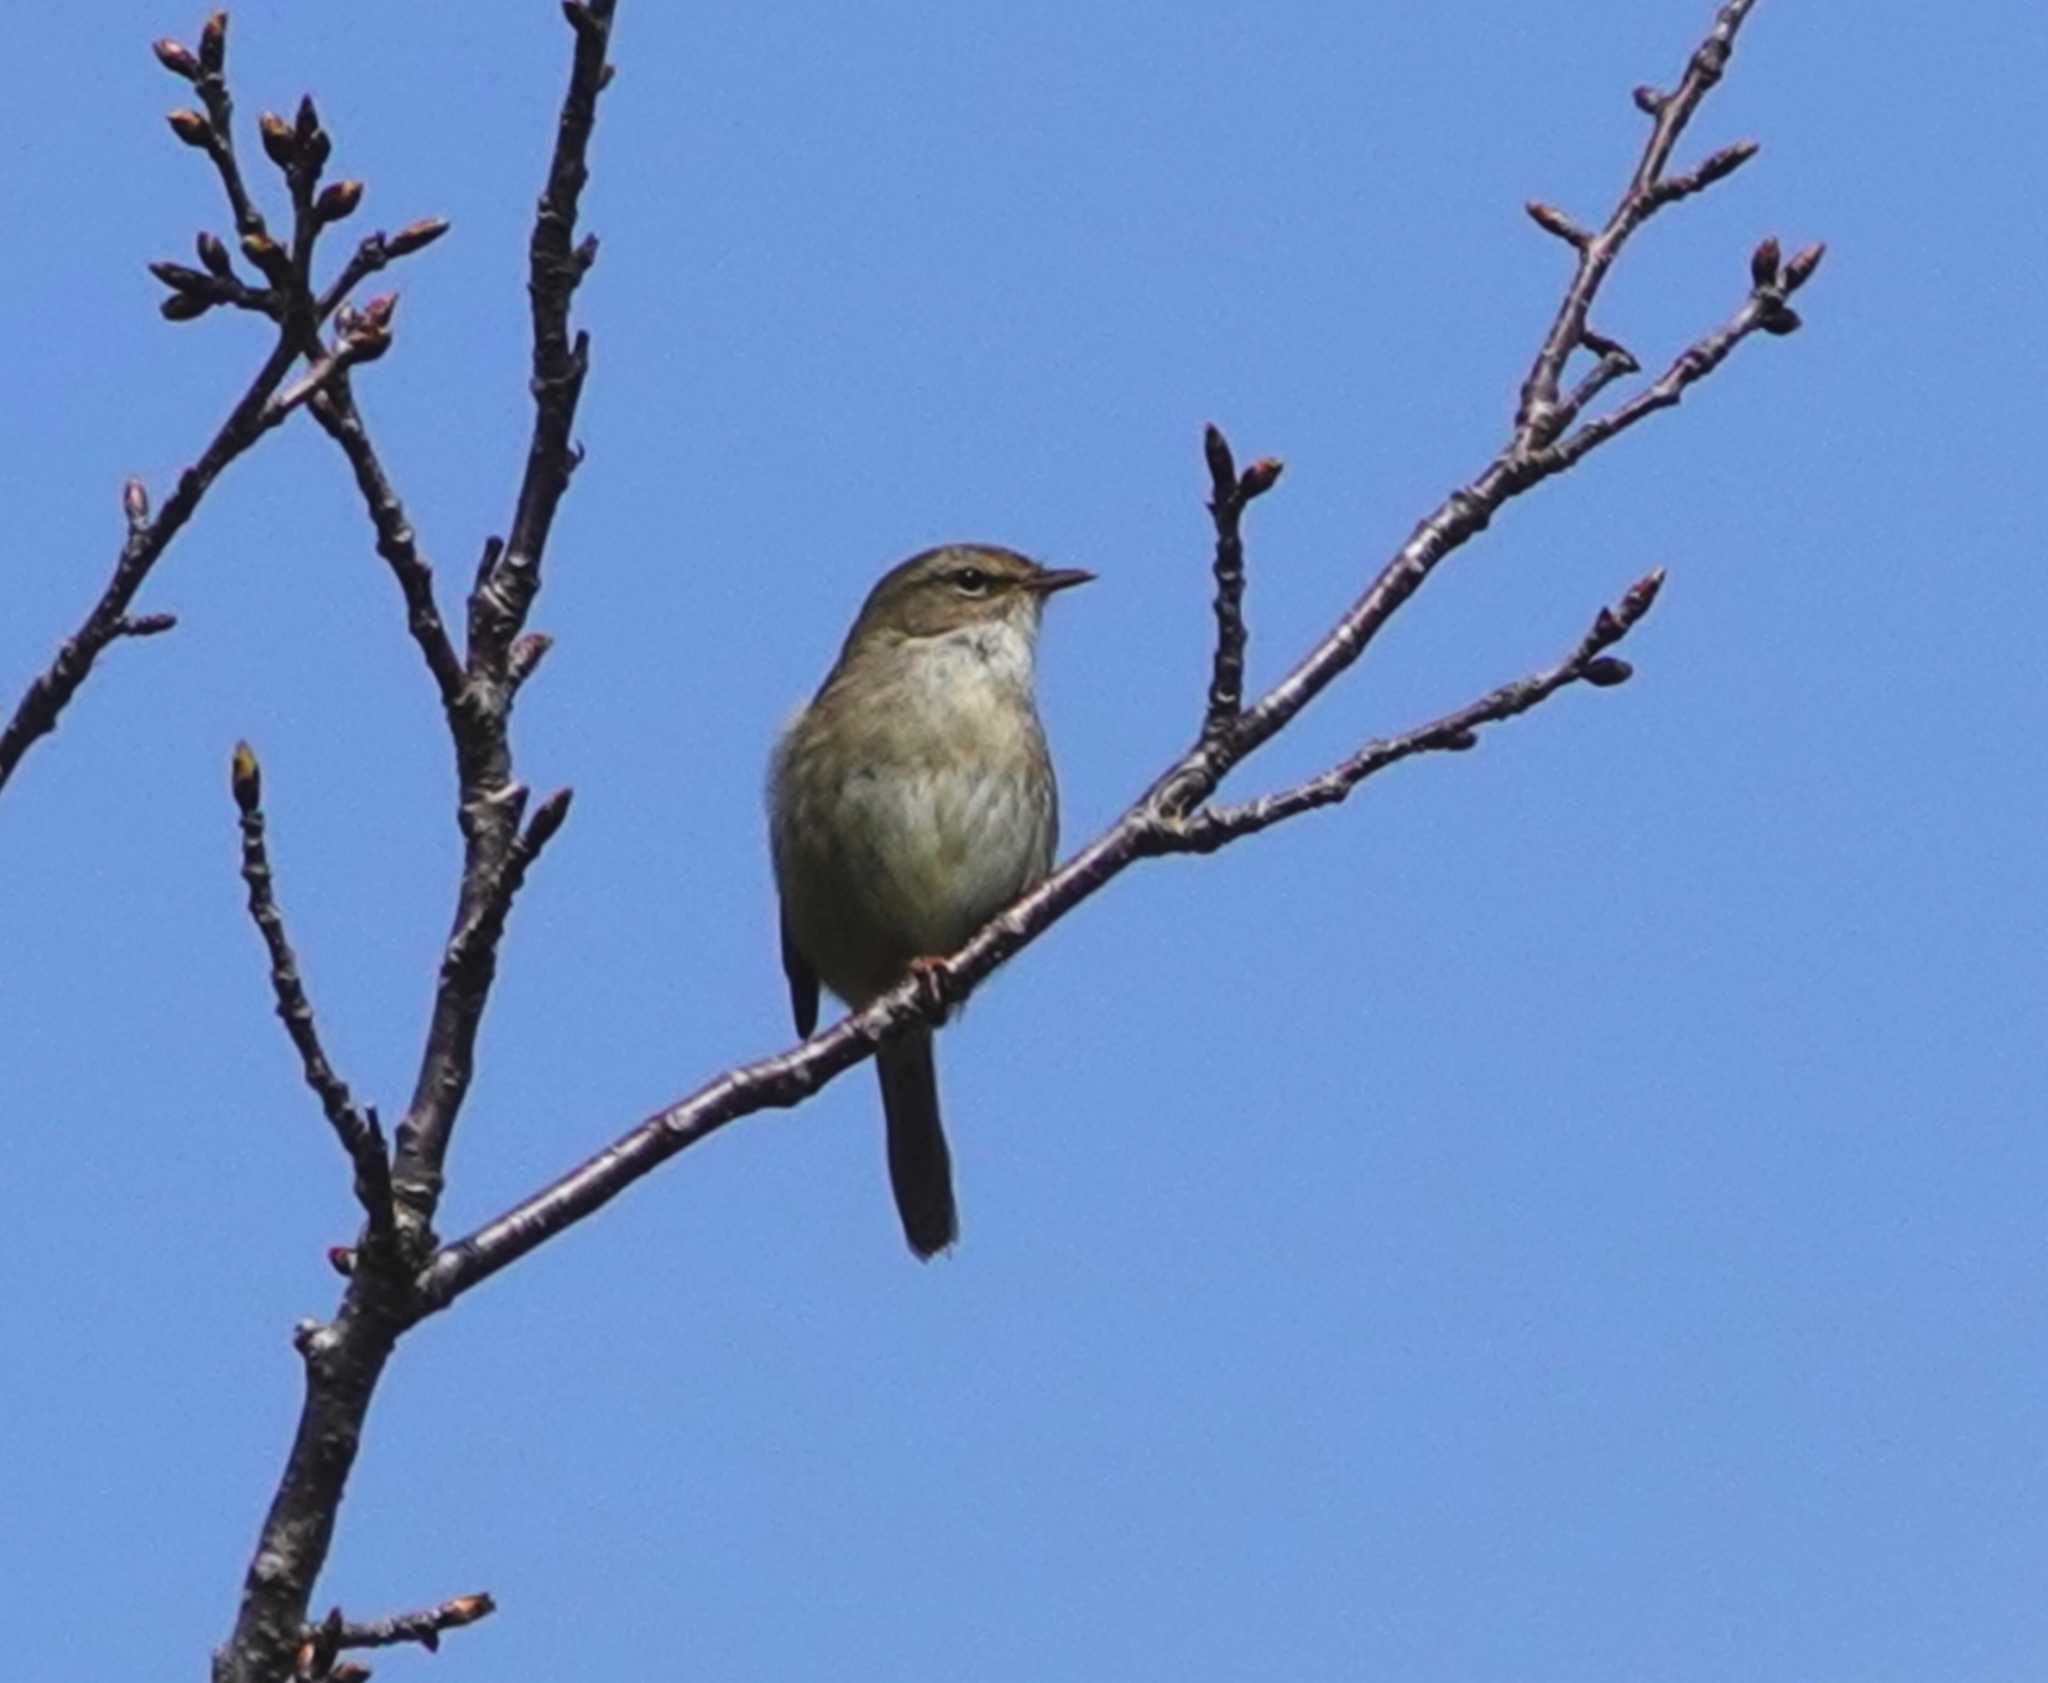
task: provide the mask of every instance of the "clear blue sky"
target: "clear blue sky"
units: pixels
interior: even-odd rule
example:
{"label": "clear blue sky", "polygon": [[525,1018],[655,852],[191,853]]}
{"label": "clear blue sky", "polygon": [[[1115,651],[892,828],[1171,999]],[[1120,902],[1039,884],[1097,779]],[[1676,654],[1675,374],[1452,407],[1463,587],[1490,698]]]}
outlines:
{"label": "clear blue sky", "polygon": [[[1511,509],[1234,791],[1250,794],[1557,656],[1619,588],[1654,564],[1672,575],[1624,690],[1571,693],[1463,756],[1400,768],[1356,802],[1206,861],[1144,867],[1000,976],[941,1044],[966,1229],[955,1255],[916,1267],[889,1211],[871,1078],[733,1129],[412,1337],[381,1392],[320,1599],[365,1616],[488,1587],[504,1611],[385,1678],[1400,1679],[1423,1683],[2025,1678],[2048,1656],[2048,1136],[2043,1034],[2042,148],[2048,29],[2037,3],[1843,9],[1765,0],[1683,156],[1754,135],[1763,157],[1643,235],[1597,319],[1656,364],[1739,303],[1757,236],[1831,242],[1796,339],[1755,342],[1685,404]],[[1630,87],[1670,80],[1711,15],[1707,0],[1438,4],[624,4],[586,211],[605,248],[579,306],[596,358],[537,624],[559,642],[516,719],[521,773],[578,801],[513,920],[444,1224],[471,1227],[725,1063],[787,1042],[758,791],[776,723],[814,685],[873,575],[931,541],[982,536],[1102,575],[1051,615],[1041,685],[1073,842],[1110,820],[1195,723],[1210,645],[1200,424],[1290,466],[1252,525],[1252,677],[1274,677],[1436,500],[1493,452],[1564,270],[1523,200],[1601,214],[1641,140]],[[143,597],[181,628],[116,650],[0,802],[0,1005],[10,1217],[0,1256],[0,1502],[10,1670],[36,1679],[195,1674],[222,1633],[300,1401],[290,1324],[336,1301],[322,1251],[354,1233],[346,1173],[275,1022],[241,891],[225,765],[239,735],[263,752],[282,898],[337,1063],[389,1115],[408,1091],[457,860],[446,734],[339,459],[300,423],[233,468]],[[145,266],[224,220],[205,167],[161,126],[180,92],[146,50],[201,10],[120,2],[21,9],[0,128],[9,234],[2,682],[10,702],[101,586],[129,472],[163,494],[263,354],[249,317],[165,326]],[[242,8],[231,59],[245,117],[315,89],[372,227],[446,213],[455,232],[400,274],[399,348],[359,388],[452,603],[486,533],[504,529],[525,436],[523,246],[568,50],[554,6],[360,4]]]}

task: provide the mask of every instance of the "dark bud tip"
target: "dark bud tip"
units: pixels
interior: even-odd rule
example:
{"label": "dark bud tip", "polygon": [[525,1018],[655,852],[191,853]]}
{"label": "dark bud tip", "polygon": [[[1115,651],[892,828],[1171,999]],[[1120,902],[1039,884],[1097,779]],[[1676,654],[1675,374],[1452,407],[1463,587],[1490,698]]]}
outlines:
{"label": "dark bud tip", "polygon": [[253,232],[243,236],[240,243],[245,256],[269,277],[275,280],[280,274],[289,272],[289,259],[280,243],[266,232]]}
{"label": "dark bud tip", "polygon": [[147,520],[150,508],[150,502],[146,486],[139,478],[129,478],[124,485],[122,495],[123,513],[130,523],[138,525]]}
{"label": "dark bud tip", "polygon": [[1269,457],[1256,460],[1246,468],[1238,483],[1239,494],[1246,502],[1257,498],[1273,488],[1284,471],[1284,463],[1278,459]]}
{"label": "dark bud tip", "polygon": [[199,148],[206,148],[211,142],[211,130],[206,118],[196,111],[188,109],[177,109],[168,114],[167,121],[174,135],[187,145]]}
{"label": "dark bud tip", "polygon": [[1610,656],[1601,656],[1588,664],[1582,675],[1585,681],[1597,687],[1611,687],[1627,682],[1633,675],[1633,667],[1624,660]]}
{"label": "dark bud tip", "polygon": [[1779,243],[1775,237],[1767,237],[1758,244],[1751,256],[1750,269],[1753,284],[1760,289],[1776,285],[1779,279],[1781,252]]}
{"label": "dark bud tip", "polygon": [[152,49],[160,64],[166,69],[188,81],[196,81],[201,73],[200,61],[187,47],[174,39],[166,38],[152,43]]}
{"label": "dark bud tip", "polygon": [[1660,114],[1666,102],[1666,96],[1657,89],[1649,85],[1639,85],[1633,91],[1632,97],[1639,110],[1653,117]]}
{"label": "dark bud tip", "polygon": [[1787,292],[1795,291],[1811,278],[1825,254],[1826,248],[1821,242],[1804,248],[1793,256],[1785,266],[1784,275],[1784,285]]}
{"label": "dark bud tip", "polygon": [[200,61],[205,71],[218,74],[224,67],[228,20],[227,11],[219,10],[210,15],[202,29],[200,37]]}
{"label": "dark bud tip", "polygon": [[264,151],[274,164],[283,167],[294,162],[295,145],[292,128],[282,117],[273,112],[264,112],[259,119],[259,135]]}
{"label": "dark bud tip", "polygon": [[451,1599],[441,1610],[449,1626],[461,1626],[476,1622],[497,1610],[491,1594],[480,1592]]}
{"label": "dark bud tip", "polygon": [[329,1248],[327,1252],[327,1260],[334,1271],[344,1277],[352,1277],[355,1266],[355,1251],[350,1247],[337,1245]]}
{"label": "dark bud tip", "polygon": [[358,1662],[350,1661],[341,1661],[334,1664],[326,1674],[331,1683],[367,1683],[372,1674],[371,1668]]}
{"label": "dark bud tip", "polygon": [[424,218],[409,224],[387,239],[386,250],[391,257],[401,257],[421,249],[439,239],[449,228],[448,220],[441,218]]}
{"label": "dark bud tip", "polygon": [[614,64],[607,62],[601,70],[598,81],[598,89],[602,91],[610,87],[617,69]]}
{"label": "dark bud tip", "polygon": [[261,793],[261,773],[260,764],[252,747],[244,740],[236,744],[231,760],[231,789],[238,808],[246,815],[253,814],[260,803]]}
{"label": "dark bud tip", "polygon": [[303,96],[296,112],[295,131],[296,137],[302,144],[310,144],[316,134],[320,133],[320,124],[316,107],[311,94]]}
{"label": "dark bud tip", "polygon": [[218,237],[209,232],[201,231],[195,241],[197,254],[204,267],[218,277],[225,279],[232,276],[231,260],[224,244]]}
{"label": "dark bud tip", "polygon": [[1203,443],[1206,462],[1213,480],[1219,488],[1229,488],[1237,483],[1237,474],[1232,451],[1226,439],[1218,427],[1212,423],[1205,426]]}
{"label": "dark bud tip", "polygon": [[162,634],[175,628],[177,624],[176,616],[168,613],[155,613],[122,619],[120,627],[123,636],[144,638]]}
{"label": "dark bud tip", "polygon": [[1470,729],[1461,729],[1443,738],[1440,745],[1445,750],[1456,752],[1465,752],[1477,747],[1479,740],[1478,734]]}
{"label": "dark bud tip", "polygon": [[1625,634],[1626,626],[1605,605],[1598,611],[1589,639],[1601,647],[1612,644]]}
{"label": "dark bud tip", "polygon": [[332,183],[322,190],[315,203],[315,214],[322,223],[337,222],[352,214],[361,201],[365,185],[360,180],[351,179]]}
{"label": "dark bud tip", "polygon": [[189,292],[176,292],[160,301],[159,310],[164,319],[174,322],[183,322],[196,319],[213,307],[213,301],[200,294]]}
{"label": "dark bud tip", "polygon": [[1762,318],[1760,325],[1765,331],[1777,336],[1787,336],[1796,332],[1803,326],[1803,320],[1797,312],[1788,307],[1781,307],[1771,311]]}
{"label": "dark bud tip", "polygon": [[363,308],[363,317],[372,327],[380,329],[389,328],[398,302],[398,294],[394,292],[373,297]]}

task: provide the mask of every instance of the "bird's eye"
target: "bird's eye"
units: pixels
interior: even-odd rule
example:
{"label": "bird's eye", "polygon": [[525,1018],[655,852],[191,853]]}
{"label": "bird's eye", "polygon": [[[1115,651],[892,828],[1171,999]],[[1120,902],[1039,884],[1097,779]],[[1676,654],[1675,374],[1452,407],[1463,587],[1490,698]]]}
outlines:
{"label": "bird's eye", "polygon": [[966,594],[977,595],[984,593],[990,584],[989,576],[980,568],[968,567],[953,571],[949,579],[957,589]]}

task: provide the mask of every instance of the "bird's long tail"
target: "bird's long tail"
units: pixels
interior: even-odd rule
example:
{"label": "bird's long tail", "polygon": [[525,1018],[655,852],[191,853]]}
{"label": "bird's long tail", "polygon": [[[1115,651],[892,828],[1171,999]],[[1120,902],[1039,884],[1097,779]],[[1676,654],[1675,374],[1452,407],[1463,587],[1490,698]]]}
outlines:
{"label": "bird's long tail", "polygon": [[880,1047],[877,1064],[887,1125],[887,1154],[894,1195],[909,1246],[923,1260],[954,1242],[958,1230],[949,1153],[940,1114],[930,1031],[917,1029]]}

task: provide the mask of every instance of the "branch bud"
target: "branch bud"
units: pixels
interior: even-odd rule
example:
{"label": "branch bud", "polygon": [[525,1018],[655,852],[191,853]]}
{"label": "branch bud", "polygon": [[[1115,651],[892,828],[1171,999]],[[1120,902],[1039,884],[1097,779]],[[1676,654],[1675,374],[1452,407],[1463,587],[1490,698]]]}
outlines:
{"label": "branch bud", "polygon": [[1477,747],[1479,740],[1478,734],[1474,730],[1467,728],[1455,732],[1443,738],[1439,746],[1446,750],[1456,752],[1465,752]]}
{"label": "branch bud", "polygon": [[414,221],[389,237],[386,243],[387,254],[394,258],[406,256],[432,243],[448,230],[449,224],[445,218],[431,217]]}
{"label": "branch bud", "polygon": [[495,1611],[495,1601],[486,1591],[452,1598],[440,1610],[451,1628],[475,1622]]}
{"label": "branch bud", "polygon": [[284,285],[289,283],[291,276],[290,258],[278,241],[266,232],[253,232],[243,236],[240,243],[246,257],[274,284]]}
{"label": "branch bud", "polygon": [[367,1683],[373,1674],[371,1668],[356,1661],[340,1661],[333,1665],[327,1673],[328,1683]]}
{"label": "branch bud", "polygon": [[311,95],[303,95],[296,113],[295,132],[297,140],[303,145],[310,145],[320,130],[317,110]]}
{"label": "branch bud", "polygon": [[188,81],[196,81],[201,73],[201,64],[191,50],[175,39],[166,38],[153,42],[152,49],[159,62],[164,68]]}
{"label": "branch bud", "polygon": [[209,16],[201,31],[199,56],[202,67],[208,73],[219,74],[224,68],[228,15],[224,10],[217,10]]}
{"label": "branch bud", "polygon": [[1237,485],[1242,501],[1248,502],[1266,493],[1276,484],[1284,469],[1284,463],[1277,458],[1260,458],[1245,469]]}
{"label": "branch bud", "polygon": [[1666,95],[1650,85],[1639,85],[1633,90],[1632,97],[1639,110],[1652,117],[1660,115],[1667,99]]}
{"label": "branch bud", "polygon": [[1780,307],[1765,314],[1759,324],[1763,330],[1777,336],[1786,336],[1798,331],[1804,322],[1797,312],[1788,307]]}
{"label": "branch bud", "polygon": [[211,292],[211,281],[207,275],[174,262],[158,261],[148,265],[150,273],[162,283],[180,293],[202,292]]}
{"label": "branch bud", "polygon": [[1760,289],[1775,286],[1780,278],[1781,248],[1775,237],[1767,237],[1755,248],[1750,261],[1750,272],[1754,286]]}
{"label": "branch bud", "polygon": [[530,852],[537,852],[553,837],[567,817],[573,798],[573,790],[566,787],[548,796],[535,811],[525,833],[524,842]]}
{"label": "branch bud", "polygon": [[1620,616],[1624,624],[1632,625],[1646,614],[1657,599],[1667,577],[1666,570],[1660,567],[1653,570],[1635,583],[1625,593],[1619,605]]}
{"label": "branch bud", "polygon": [[323,223],[333,223],[348,217],[359,206],[364,190],[361,180],[350,179],[333,183],[322,190],[315,203],[315,216]]}
{"label": "branch bud", "polygon": [[1804,285],[1818,267],[1826,251],[1825,244],[1817,243],[1804,248],[1794,255],[1785,266],[1783,280],[1784,288],[1787,293],[1793,292]]}
{"label": "branch bud", "polygon": [[1590,238],[1588,232],[1567,215],[1555,207],[1539,201],[1529,201],[1525,206],[1526,212],[1541,228],[1578,249],[1584,249]]}
{"label": "branch bud", "polygon": [[1627,682],[1633,675],[1633,668],[1628,662],[1612,656],[1601,656],[1587,664],[1582,674],[1583,680],[1597,687],[1611,687]]}
{"label": "branch bud", "polygon": [[125,637],[142,638],[156,636],[174,629],[177,624],[176,616],[168,613],[156,613],[131,617],[125,617],[118,622],[118,634]]}
{"label": "branch bud", "polygon": [[244,740],[237,743],[231,759],[231,789],[238,808],[244,815],[252,815],[259,806],[261,797],[261,773],[260,764],[252,747]]}
{"label": "branch bud", "polygon": [[272,162],[281,168],[288,167],[294,162],[295,150],[293,131],[281,116],[273,112],[264,112],[259,119],[259,133],[263,149]]}
{"label": "branch bud", "polygon": [[150,509],[150,501],[145,483],[138,478],[130,478],[124,484],[122,498],[124,516],[132,526],[140,526],[148,520]]}
{"label": "branch bud", "polygon": [[1699,165],[1694,175],[1702,188],[1730,175],[1756,155],[1760,148],[1758,142],[1745,140],[1713,153]]}
{"label": "branch bud", "polygon": [[167,320],[174,322],[182,322],[196,319],[213,307],[213,300],[201,294],[189,292],[174,292],[159,303],[160,314]]}
{"label": "branch bud", "polygon": [[192,147],[204,149],[211,145],[212,131],[205,117],[189,108],[181,108],[168,114],[167,121],[172,131],[180,141]]}
{"label": "branch bud", "polygon": [[396,292],[373,297],[363,308],[362,314],[365,321],[374,329],[381,330],[388,328],[393,317],[398,300]]}
{"label": "branch bud", "polygon": [[329,1247],[326,1255],[329,1263],[336,1273],[344,1277],[351,1277],[355,1271],[356,1256],[353,1247],[337,1245]]}
{"label": "branch bud", "polygon": [[217,277],[224,279],[232,278],[233,271],[229,255],[222,241],[210,232],[202,231],[196,237],[195,246],[198,257],[207,270]]}

